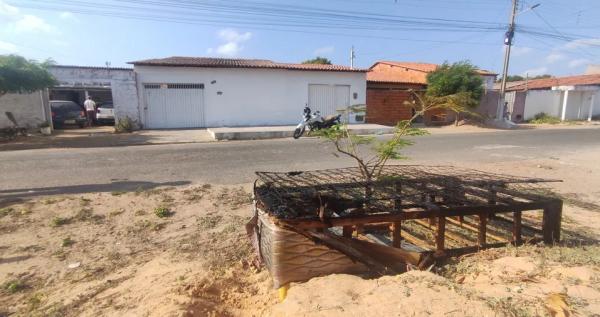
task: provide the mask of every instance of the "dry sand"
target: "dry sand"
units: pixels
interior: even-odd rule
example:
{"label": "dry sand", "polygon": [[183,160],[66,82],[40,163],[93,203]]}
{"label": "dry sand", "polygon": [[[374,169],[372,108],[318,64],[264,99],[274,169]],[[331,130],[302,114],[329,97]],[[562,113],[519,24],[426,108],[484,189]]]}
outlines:
{"label": "dry sand", "polygon": [[[251,215],[250,187],[197,185],[188,187],[150,189],[127,193],[96,193],[72,196],[41,197],[2,207],[0,216],[0,316],[360,316],[534,316],[547,314],[546,299],[553,294],[563,293],[569,308],[580,316],[600,315],[600,249],[597,244],[585,245],[600,234],[600,166],[597,153],[583,151],[562,157],[468,167],[511,174],[564,179],[550,186],[566,199],[564,214],[565,239],[569,245],[552,247],[534,246],[512,247],[488,250],[453,260],[428,272],[411,272],[402,275],[368,279],[347,275],[331,275],[292,285],[285,301],[279,304],[268,273],[249,264],[252,252],[246,240],[243,225]],[[568,232],[577,232],[591,237],[584,241],[571,239]],[[162,205],[172,212],[163,218],[157,216]]]}

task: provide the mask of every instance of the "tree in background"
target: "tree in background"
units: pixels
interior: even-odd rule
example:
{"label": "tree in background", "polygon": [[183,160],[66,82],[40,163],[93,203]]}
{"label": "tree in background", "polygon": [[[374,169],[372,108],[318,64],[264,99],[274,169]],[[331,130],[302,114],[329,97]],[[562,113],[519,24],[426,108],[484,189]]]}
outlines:
{"label": "tree in background", "polygon": [[303,61],[302,64],[316,64],[331,65],[332,63],[328,58],[316,56],[315,58]]}
{"label": "tree in background", "polygon": [[47,88],[56,84],[54,77],[48,72],[47,68],[54,63],[52,60],[47,60],[41,63],[34,60],[28,60],[23,57],[16,55],[0,55],[0,97],[8,93],[25,93],[32,92]]}
{"label": "tree in background", "polygon": [[[507,82],[521,81],[528,80],[541,79],[548,78],[552,78],[553,76],[549,74],[542,74],[544,75],[540,75],[531,77],[525,77],[518,75],[511,75],[507,76]],[[500,78],[495,82],[500,83],[501,83],[502,79],[503,78]]]}
{"label": "tree in background", "polygon": [[465,112],[469,112],[477,107],[484,90],[483,85],[483,80],[477,72],[477,68],[468,61],[461,61],[451,64],[446,62],[432,72],[427,75],[427,85],[426,95],[432,97],[443,97],[448,103],[444,108],[454,111],[456,115],[455,125],[458,125],[458,121],[460,113]]}

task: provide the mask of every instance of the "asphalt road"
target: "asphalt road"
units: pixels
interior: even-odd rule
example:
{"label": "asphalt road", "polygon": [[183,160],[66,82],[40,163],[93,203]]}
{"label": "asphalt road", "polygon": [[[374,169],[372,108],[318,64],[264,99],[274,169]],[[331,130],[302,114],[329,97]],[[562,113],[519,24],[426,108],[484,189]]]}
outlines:
{"label": "asphalt road", "polygon": [[[350,159],[334,157],[332,145],[313,138],[305,138],[299,140],[285,139],[281,140],[237,141],[209,143],[135,146],[123,147],[25,150],[0,152],[0,199],[17,198],[45,194],[75,193],[97,191],[133,190],[139,187],[148,188],[163,185],[180,185],[192,183],[209,183],[234,184],[252,182],[254,170],[285,171],[353,166]],[[432,135],[414,138],[416,144],[406,149],[405,154],[411,158],[407,163],[450,164],[457,162],[480,162],[511,161],[539,158],[547,158],[591,147],[600,147],[600,128],[582,128],[578,129],[551,129]]]}

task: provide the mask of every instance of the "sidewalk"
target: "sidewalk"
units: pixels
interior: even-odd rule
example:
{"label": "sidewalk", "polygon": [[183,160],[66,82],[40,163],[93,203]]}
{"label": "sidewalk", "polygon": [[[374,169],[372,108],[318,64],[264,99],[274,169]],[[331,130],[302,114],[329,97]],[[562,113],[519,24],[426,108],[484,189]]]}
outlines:
{"label": "sidewalk", "polygon": [[39,134],[35,134],[25,137],[20,137],[16,140],[11,142],[0,142],[0,151],[20,150],[50,148],[83,148],[142,145],[161,144],[194,143],[213,142],[215,141],[205,129],[152,130],[141,130],[130,133],[124,133],[118,134],[114,133],[114,127],[110,126],[90,127],[92,128],[55,130],[51,136],[43,136]]}
{"label": "sidewalk", "polygon": [[[297,126],[266,126],[262,127],[234,127],[208,128],[208,133],[216,140],[253,140],[264,139],[287,138],[293,137],[293,133],[296,127]],[[393,127],[375,124],[352,124],[348,126],[353,133],[361,135],[375,135],[388,134],[393,131]]]}

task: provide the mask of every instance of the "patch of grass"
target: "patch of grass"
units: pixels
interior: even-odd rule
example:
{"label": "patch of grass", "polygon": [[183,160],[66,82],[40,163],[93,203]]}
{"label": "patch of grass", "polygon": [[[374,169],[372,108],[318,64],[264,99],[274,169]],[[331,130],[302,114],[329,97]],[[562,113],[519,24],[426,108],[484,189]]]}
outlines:
{"label": "patch of grass", "polygon": [[56,216],[51,219],[50,224],[51,227],[59,227],[65,225],[69,223],[71,219],[66,217],[65,217]]}
{"label": "patch of grass", "polygon": [[166,224],[152,221],[145,219],[143,220],[137,221],[134,225],[127,230],[131,233],[138,234],[142,232],[144,232],[148,230],[155,231],[159,231],[165,228]]}
{"label": "patch of grass", "polygon": [[113,196],[120,196],[127,193],[126,191],[112,191],[111,194]]}
{"label": "patch of grass", "polygon": [[170,203],[176,200],[171,196],[165,193],[162,193],[160,198],[162,203]]}
{"label": "patch of grass", "polygon": [[198,186],[190,188],[183,190],[184,198],[186,200],[192,202],[198,201],[202,199],[210,190],[212,186],[209,184],[203,184],[202,186]]}
{"label": "patch of grass", "polygon": [[214,228],[222,221],[223,217],[219,215],[210,215],[202,217],[197,217],[196,222],[197,220],[197,224],[200,229],[212,229]]}
{"label": "patch of grass", "polygon": [[43,200],[42,199],[42,203],[46,205],[49,205],[54,204],[58,202],[60,202],[60,200],[58,199],[51,198],[47,198]]}
{"label": "patch of grass", "polygon": [[26,288],[26,286],[24,282],[20,280],[12,280],[3,284],[2,289],[11,294],[17,293],[18,292]]}
{"label": "patch of grass", "polygon": [[169,208],[164,206],[161,206],[154,209],[154,213],[157,217],[162,218],[166,218],[172,216],[174,213]]}
{"label": "patch of grass", "polygon": [[54,251],[52,254],[52,256],[56,257],[59,260],[64,261],[66,258],[67,254],[68,253],[64,251],[66,250],[61,249]]}
{"label": "patch of grass", "polygon": [[235,209],[242,207],[244,205],[252,203],[252,195],[240,187],[236,189],[230,189],[224,188],[217,194],[216,199],[219,204],[228,206],[229,207]]}
{"label": "patch of grass", "polygon": [[14,208],[8,207],[6,208],[4,208],[0,209],[0,218],[1,218],[10,214],[14,212],[15,210]]}
{"label": "patch of grass", "polygon": [[117,209],[110,211],[108,215],[111,217],[114,217],[119,215],[125,212],[125,209],[124,208],[121,208]]}
{"label": "patch of grass", "polygon": [[92,200],[87,198],[81,197],[80,196],[79,203],[80,201],[80,206],[82,207],[86,207],[90,205],[91,201]]}
{"label": "patch of grass", "polygon": [[557,124],[561,122],[561,120],[557,117],[551,116],[543,112],[539,112],[541,113],[536,114],[533,119],[530,120],[529,123],[536,124]]}
{"label": "patch of grass", "polygon": [[28,215],[32,213],[31,209],[28,208],[24,208],[20,210],[20,215]]}
{"label": "patch of grass", "polygon": [[30,312],[35,310],[40,307],[42,302],[43,296],[43,294],[39,293],[35,293],[27,299],[27,305],[28,309]]}
{"label": "patch of grass", "polygon": [[78,221],[82,221],[97,222],[95,223],[101,222],[104,218],[104,216],[96,214],[94,214],[92,209],[90,208],[82,208],[74,215],[73,219]]}
{"label": "patch of grass", "polygon": [[[139,186],[137,190],[136,188],[136,195],[138,195],[142,194],[146,197],[149,197],[154,195],[158,195],[165,191],[165,189],[160,188],[148,189],[144,189],[140,187]],[[137,191],[140,190],[139,192]]]}
{"label": "patch of grass", "polygon": [[69,237],[67,237],[62,240],[61,245],[63,247],[69,247],[73,245],[76,242]]}
{"label": "patch of grass", "polygon": [[537,315],[531,312],[526,308],[534,306],[530,304],[523,303],[523,301],[519,301],[514,298],[510,297],[506,297],[504,298],[487,298],[486,302],[493,310],[501,315],[505,316],[522,317],[535,316]]}
{"label": "patch of grass", "polygon": [[123,118],[118,119],[115,125],[115,133],[131,133],[135,129],[135,125],[132,119],[126,116]]}

